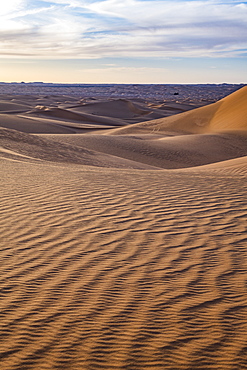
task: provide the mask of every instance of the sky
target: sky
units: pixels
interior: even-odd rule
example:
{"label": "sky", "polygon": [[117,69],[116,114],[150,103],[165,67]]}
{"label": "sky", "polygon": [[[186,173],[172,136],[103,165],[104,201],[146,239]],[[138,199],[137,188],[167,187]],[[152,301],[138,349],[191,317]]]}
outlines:
{"label": "sky", "polygon": [[61,83],[184,83],[247,83],[247,2],[220,0],[185,1],[180,0],[8,0],[0,0],[0,82],[32,82],[37,81]]}

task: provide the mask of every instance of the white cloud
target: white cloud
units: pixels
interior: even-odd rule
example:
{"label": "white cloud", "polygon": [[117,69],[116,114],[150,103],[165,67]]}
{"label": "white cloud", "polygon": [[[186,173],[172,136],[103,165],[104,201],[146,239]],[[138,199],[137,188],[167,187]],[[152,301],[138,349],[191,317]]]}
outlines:
{"label": "white cloud", "polygon": [[0,10],[0,14],[1,16],[5,15],[5,16],[13,12],[13,11],[17,11],[23,7],[26,3],[26,1],[24,0],[9,0],[2,2],[1,1]]}
{"label": "white cloud", "polygon": [[2,56],[31,56],[41,58],[90,58],[113,57],[163,57],[234,56],[242,55],[247,49],[247,7],[245,2],[206,0],[202,1],[162,0],[143,1],[139,0],[105,0],[101,1],[77,0],[41,0],[37,2],[29,0],[8,0],[8,5],[1,7],[0,42],[0,52]]}

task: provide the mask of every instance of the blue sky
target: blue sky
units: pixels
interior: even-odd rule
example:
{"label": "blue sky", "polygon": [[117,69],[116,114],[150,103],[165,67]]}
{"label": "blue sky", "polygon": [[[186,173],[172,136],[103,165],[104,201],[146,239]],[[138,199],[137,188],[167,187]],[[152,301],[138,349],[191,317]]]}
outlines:
{"label": "blue sky", "polygon": [[95,83],[217,83],[223,82],[236,83],[247,83],[247,2],[221,0],[194,1],[172,0],[44,0],[6,0],[0,7],[0,54],[0,81],[27,81]]}

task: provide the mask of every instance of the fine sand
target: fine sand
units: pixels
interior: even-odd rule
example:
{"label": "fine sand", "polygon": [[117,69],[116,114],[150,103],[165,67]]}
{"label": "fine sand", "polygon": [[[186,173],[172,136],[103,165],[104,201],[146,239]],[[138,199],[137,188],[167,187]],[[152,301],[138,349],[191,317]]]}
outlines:
{"label": "fine sand", "polygon": [[225,98],[210,105],[202,101],[157,101],[118,99],[81,99],[65,96],[0,95],[0,161],[1,165],[0,252],[0,306],[0,370],[181,370],[238,370],[247,369],[247,96],[247,87],[243,87]]}

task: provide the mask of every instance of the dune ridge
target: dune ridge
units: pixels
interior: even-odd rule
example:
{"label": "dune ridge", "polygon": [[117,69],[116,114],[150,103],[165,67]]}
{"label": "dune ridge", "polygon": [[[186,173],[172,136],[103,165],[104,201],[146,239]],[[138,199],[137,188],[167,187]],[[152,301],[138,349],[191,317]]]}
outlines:
{"label": "dune ridge", "polygon": [[[1,370],[203,370],[241,370],[247,368],[247,296],[246,292],[247,280],[247,148],[244,104],[246,95],[246,88],[222,100],[212,116],[212,107],[208,106],[161,119],[165,122],[174,120],[175,126],[166,130],[165,125],[150,120],[145,123],[130,123],[125,111],[117,113],[126,123],[126,127],[96,130],[93,123],[89,132],[67,117],[38,117],[29,113],[37,104],[38,100],[51,108],[82,112],[84,107],[77,99],[66,97],[17,97],[18,105],[22,100],[29,102],[26,113],[0,113],[0,195],[1,199],[0,216],[0,366]],[[208,115],[207,133],[177,131],[181,117],[198,114],[202,108]],[[166,102],[141,102],[140,107],[170,105]],[[85,114],[93,114],[92,106],[86,104]],[[98,113],[103,114],[104,103],[100,101]],[[152,131],[156,124],[162,126],[158,132]],[[145,117],[137,112],[139,121]],[[112,100],[104,112],[105,118]],[[63,131],[69,124],[71,131]],[[113,118],[116,113],[112,112],[108,117]]]}

